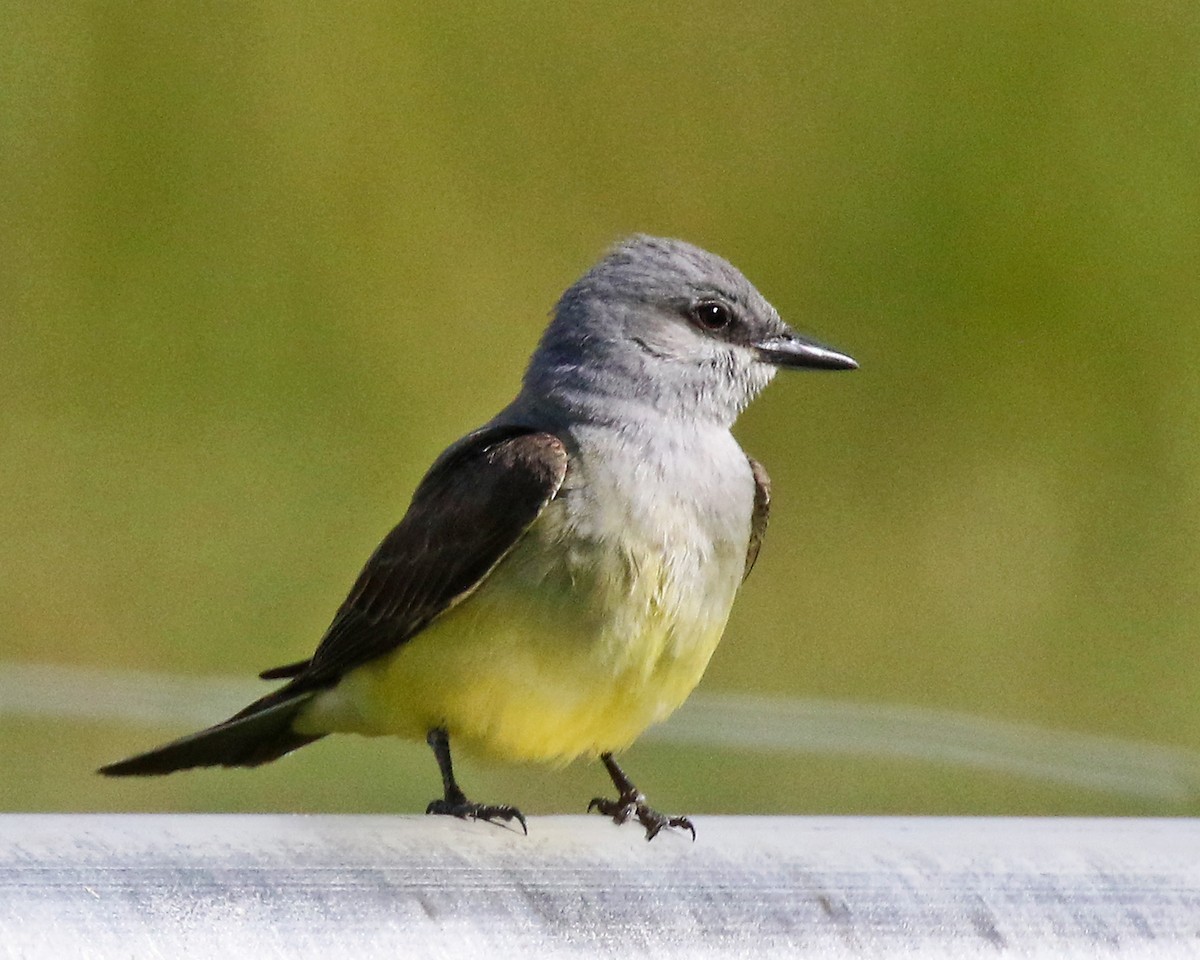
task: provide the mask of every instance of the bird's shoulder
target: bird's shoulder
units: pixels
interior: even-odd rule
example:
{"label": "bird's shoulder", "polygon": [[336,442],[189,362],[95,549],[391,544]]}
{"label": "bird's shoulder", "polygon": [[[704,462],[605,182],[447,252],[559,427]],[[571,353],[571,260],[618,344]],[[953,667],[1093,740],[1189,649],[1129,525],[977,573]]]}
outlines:
{"label": "bird's shoulder", "polygon": [[373,552],[311,659],[263,673],[267,679],[290,678],[296,686],[317,687],[334,682],[347,671],[396,649],[439,615],[468,596],[516,544],[559,491],[567,471],[569,458],[565,443],[553,433],[518,425],[495,425],[476,430],[451,446],[436,460],[418,486],[405,515]]}

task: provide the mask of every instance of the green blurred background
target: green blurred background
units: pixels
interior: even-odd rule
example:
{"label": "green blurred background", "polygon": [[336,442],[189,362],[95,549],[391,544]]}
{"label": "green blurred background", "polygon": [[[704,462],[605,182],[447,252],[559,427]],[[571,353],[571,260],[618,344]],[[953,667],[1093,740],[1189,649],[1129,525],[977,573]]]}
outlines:
{"label": "green blurred background", "polygon": [[[418,811],[438,790],[425,746],[334,737],[260,771],[200,772],[149,781],[103,781],[94,767],[193,728],[191,723],[107,715],[88,701],[132,670],[192,677],[239,677],[307,655],[363,562],[440,448],[507,402],[556,296],[611,242],[634,230],[685,237],[739,264],[794,325],[858,357],[859,373],[781,377],[740,422],[738,436],[775,479],[773,530],[701,690],[920,708],[1171,747],[1184,765],[1200,744],[1200,7],[1181,1],[562,4],[25,3],[3,0],[0,39],[0,678],[9,670],[8,705],[0,698],[0,809]],[[627,767],[660,808],[693,812],[1182,813],[1198,809],[1193,796],[1084,789],[953,761],[647,741],[629,752]],[[464,761],[463,781],[473,795],[539,812],[579,811],[606,779],[586,763],[558,772]],[[31,664],[49,668],[43,690],[11,679]],[[195,707],[215,722],[226,704]]]}

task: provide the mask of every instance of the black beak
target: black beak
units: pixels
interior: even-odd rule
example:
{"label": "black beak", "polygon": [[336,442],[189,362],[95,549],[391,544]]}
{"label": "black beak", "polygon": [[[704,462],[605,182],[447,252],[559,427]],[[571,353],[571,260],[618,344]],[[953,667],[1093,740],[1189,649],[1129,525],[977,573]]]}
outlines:
{"label": "black beak", "polygon": [[759,358],[762,362],[769,363],[781,368],[802,368],[832,370],[851,370],[859,368],[857,362],[848,355],[794,334],[789,334],[760,342],[754,345]]}

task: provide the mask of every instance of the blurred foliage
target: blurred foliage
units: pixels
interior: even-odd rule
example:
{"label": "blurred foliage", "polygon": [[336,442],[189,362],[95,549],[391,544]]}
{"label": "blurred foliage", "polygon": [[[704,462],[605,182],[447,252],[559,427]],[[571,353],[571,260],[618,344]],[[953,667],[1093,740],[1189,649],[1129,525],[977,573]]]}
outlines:
{"label": "blurred foliage", "polygon": [[[423,5],[373,1],[334,6],[255,1],[235,5],[0,1],[0,249],[0,660],[245,675],[307,654],[371,548],[402,512],[415,482],[441,447],[506,403],[555,297],[609,242],[636,230],[686,237],[738,263],[793,324],[858,357],[855,375],[781,377],[743,419],[738,434],[776,479],[771,536],[704,684],[710,689],[822,695],[968,710],[980,715],[1200,749],[1200,8],[1182,0],[1075,0],[968,5],[936,2]],[[0,717],[0,809],[211,809],[418,810],[435,792],[435,769],[423,746],[329,740],[260,772],[187,774],[152,782],[102,782],[91,769],[182,730]],[[731,755],[646,745],[630,751],[630,770],[665,810],[1158,813],[1144,804],[917,765]],[[605,779],[597,768],[535,771],[468,765],[471,792],[538,810],[579,810]]]}

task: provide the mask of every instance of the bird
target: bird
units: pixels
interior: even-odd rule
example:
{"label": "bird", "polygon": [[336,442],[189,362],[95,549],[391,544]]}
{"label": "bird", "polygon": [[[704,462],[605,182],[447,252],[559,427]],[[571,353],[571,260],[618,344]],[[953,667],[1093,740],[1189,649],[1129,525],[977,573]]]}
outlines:
{"label": "bird", "polygon": [[617,795],[594,798],[588,807],[620,824],[636,820],[651,840],[667,827],[696,834],[691,819],[656,811],[614,759],[648,727],[669,717],[697,686],[724,630],[736,594],[760,553],[770,508],[770,480],[763,466],[743,451],[730,430],[738,416],[781,369],[855,370],[852,357],[795,332],[741,272],[727,260],[682,240],[636,234],[614,245],[560,297],[528,364],[516,397],[487,423],[448,446],[419,482],[404,516],[375,549],[310,657],[259,674],[283,684],[220,723],[99,769],[106,776],[157,775],[194,767],[255,767],[336,732],[427,741],[439,766],[443,794],[425,812],[528,828],[517,806],[469,801],[454,774],[450,744],[499,760],[560,765],[579,758],[600,759]]}

